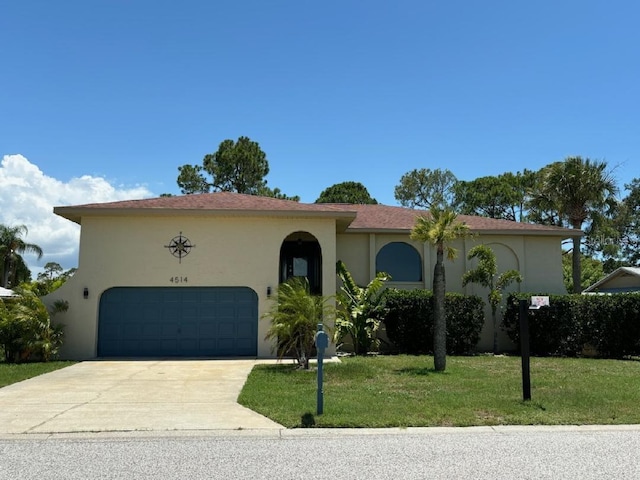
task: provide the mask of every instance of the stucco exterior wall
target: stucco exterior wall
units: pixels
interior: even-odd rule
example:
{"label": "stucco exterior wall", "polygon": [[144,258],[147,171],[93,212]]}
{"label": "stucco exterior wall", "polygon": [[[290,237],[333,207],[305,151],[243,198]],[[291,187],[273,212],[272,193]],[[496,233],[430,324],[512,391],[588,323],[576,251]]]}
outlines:
{"label": "stucco exterior wall", "polygon": [[[259,316],[257,350],[260,357],[273,357],[272,344],[263,340],[269,325],[267,319],[261,319],[274,300],[267,297],[268,286],[275,293],[279,280],[279,259],[282,242],[294,232],[307,232],[316,238],[322,250],[322,286],[324,295],[333,295],[336,291],[335,263],[338,259],[343,260],[359,285],[367,284],[376,274],[376,254],[390,242],[404,242],[416,249],[422,263],[422,282],[390,282],[389,286],[403,289],[432,288],[432,274],[436,259],[435,249],[430,245],[412,241],[406,233],[336,233],[336,220],[329,218],[206,215],[190,216],[177,214],[165,216],[86,216],[82,218],[79,265],[76,274],[58,290],[44,299],[48,305],[59,299],[69,301],[69,311],[56,316],[54,320],[65,325],[66,339],[60,355],[64,358],[80,359],[95,358],[97,350],[98,315],[100,295],[109,288],[127,286],[162,287],[219,286],[248,287],[257,293]],[[452,262],[446,260],[447,291],[487,296],[486,290],[476,285],[462,286],[462,275],[476,264],[466,259],[468,251],[479,243],[489,244],[496,253],[499,273],[509,269],[518,269],[524,276],[523,283],[510,288],[539,293],[563,293],[561,238],[556,236],[514,235],[485,235],[455,241],[453,246],[458,249],[458,258]],[[172,238],[182,233],[194,246],[189,254],[180,261],[166,247]],[[493,332],[490,310],[487,305],[485,326],[479,346],[480,350],[491,350]],[[500,345],[507,345],[506,335],[500,333]],[[88,299],[82,298],[85,287],[89,292]]]}
{"label": "stucco exterior wall", "polygon": [[526,273],[525,281],[522,287],[522,291],[526,291],[561,294],[567,293],[563,280],[562,259],[562,251],[560,238],[554,237],[528,237],[524,239],[525,249],[524,263],[523,268]]}
{"label": "stucco exterior wall", "polygon": [[[337,260],[342,260],[358,285],[365,285],[371,279],[370,274],[370,258],[369,235],[365,234],[337,234]],[[373,268],[376,268],[374,263]]]}
{"label": "stucco exterior wall", "polygon": [[[333,295],[336,290],[335,268],[336,256],[335,220],[329,219],[201,216],[137,217],[83,217],[78,271],[64,286],[44,299],[47,305],[58,299],[68,300],[69,312],[58,315],[55,320],[65,325],[66,340],[61,353],[62,358],[82,359],[95,358],[97,350],[98,314],[100,295],[109,288],[119,286],[170,286],[178,288],[194,286],[239,286],[252,288],[258,296],[259,323],[258,332],[258,356],[272,357],[271,343],[263,340],[269,326],[268,320],[261,318],[274,300],[267,297],[267,286],[275,293],[279,279],[279,256],[282,243],[289,234],[300,231],[308,232],[318,240],[322,251],[322,286],[324,294]],[[194,246],[189,254],[180,261],[170,253],[166,245],[181,232]],[[89,298],[83,299],[84,287],[89,290]]]}

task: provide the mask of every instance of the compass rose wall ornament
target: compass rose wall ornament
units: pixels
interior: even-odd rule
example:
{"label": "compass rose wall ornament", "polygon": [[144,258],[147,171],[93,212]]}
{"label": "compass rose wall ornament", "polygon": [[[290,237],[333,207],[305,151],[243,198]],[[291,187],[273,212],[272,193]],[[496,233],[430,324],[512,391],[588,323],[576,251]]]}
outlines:
{"label": "compass rose wall ornament", "polygon": [[181,263],[182,258],[190,253],[191,249],[195,247],[188,238],[182,235],[180,231],[179,235],[172,238],[168,245],[165,245],[165,248],[168,248],[170,253],[175,257],[179,259],[179,263]]}

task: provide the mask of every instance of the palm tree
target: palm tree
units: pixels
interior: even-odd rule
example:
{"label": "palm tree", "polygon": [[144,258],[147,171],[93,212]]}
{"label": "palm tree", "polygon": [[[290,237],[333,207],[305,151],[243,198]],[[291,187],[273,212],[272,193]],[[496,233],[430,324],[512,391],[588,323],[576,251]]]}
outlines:
{"label": "palm tree", "polygon": [[310,294],[309,282],[306,277],[291,277],[285,282],[279,285],[275,301],[268,312],[263,317],[270,319],[270,326],[265,337],[268,340],[274,340],[274,347],[280,360],[286,355],[293,354],[300,368],[309,369],[309,362],[315,343],[315,336],[318,324],[328,322],[334,315],[334,309],[329,303],[329,298],[323,296]]}
{"label": "palm tree", "polygon": [[430,213],[430,217],[422,216],[417,217],[416,222],[411,232],[411,238],[422,242],[428,242],[436,247],[436,263],[434,268],[433,281],[434,305],[434,366],[436,371],[444,371],[446,366],[446,328],[445,305],[446,282],[445,278],[444,257],[445,249],[448,260],[454,260],[458,251],[449,245],[453,240],[469,235],[469,226],[457,220],[457,214],[450,209],[433,208]]}
{"label": "palm tree", "polygon": [[470,283],[477,283],[489,289],[488,298],[492,313],[493,329],[493,348],[494,354],[498,354],[497,310],[503,298],[503,290],[513,282],[515,281],[519,283],[523,280],[522,275],[516,270],[509,270],[500,274],[496,279],[497,269],[497,263],[495,254],[491,248],[483,244],[473,247],[468,253],[467,258],[470,260],[474,258],[478,258],[478,264],[476,268],[468,271],[463,275],[463,287]]}
{"label": "palm tree", "polygon": [[[595,213],[601,212],[614,204],[617,188],[611,172],[607,170],[607,163],[603,161],[595,161],[578,157],[567,157],[564,161],[552,163],[541,170],[541,186],[539,191],[534,193],[531,204],[534,209],[551,210],[557,213],[559,219],[568,222],[573,229],[581,229],[585,221],[593,217]],[[573,244],[572,257],[572,265],[573,287],[574,293],[580,293],[581,289],[581,236],[575,236],[571,239]]]}
{"label": "palm tree", "polygon": [[33,253],[37,255],[39,260],[43,254],[42,248],[37,245],[24,242],[22,237],[27,235],[29,229],[24,225],[20,225],[12,227],[0,225],[0,266],[2,269],[0,280],[0,286],[7,288],[16,282],[16,271],[19,265],[25,264],[20,254],[27,253]]}

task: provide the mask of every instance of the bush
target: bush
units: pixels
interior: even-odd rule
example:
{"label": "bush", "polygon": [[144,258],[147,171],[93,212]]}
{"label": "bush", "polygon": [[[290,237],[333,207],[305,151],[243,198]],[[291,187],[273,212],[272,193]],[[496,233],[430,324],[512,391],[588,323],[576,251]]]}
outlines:
{"label": "bush", "polygon": [[[22,290],[20,299],[4,302],[0,300],[0,346],[4,353],[5,361],[14,363],[33,360],[47,361],[56,356],[62,343],[63,333],[63,327],[59,325],[51,326],[50,315],[46,308],[36,295],[27,290]],[[57,312],[66,310],[69,306],[64,302],[57,302],[54,309]]]}
{"label": "bush", "polygon": [[[546,356],[547,355],[576,356],[582,351],[584,345],[581,326],[577,314],[577,305],[582,295],[550,295],[550,307],[532,311],[528,309],[529,323],[530,351],[532,355]],[[506,309],[503,319],[503,327],[509,337],[519,348],[520,342],[519,301],[524,300],[528,302],[533,294],[519,293],[512,293],[508,296]]]}
{"label": "bush", "polygon": [[[433,295],[431,291],[421,290],[415,290],[407,291],[390,289],[385,292],[384,299],[387,312],[384,321],[388,338],[400,353],[415,354],[431,353],[433,349]],[[469,354],[474,352],[480,337],[480,333],[484,324],[484,301],[479,297],[448,293],[445,300],[445,304],[447,327],[447,353],[453,355]]]}
{"label": "bush", "polygon": [[467,296],[455,293],[449,293],[446,297],[445,306],[447,318],[447,350],[449,354],[456,355],[462,355],[474,353],[477,345],[480,339],[480,334],[485,323],[484,310],[484,301],[478,296]]}
{"label": "bush", "polygon": [[583,322],[583,329],[584,341],[595,348],[600,356],[608,358],[621,358],[625,356],[640,354],[640,294],[618,294],[614,295],[585,296],[580,303],[580,317]]}
{"label": "bush", "polygon": [[[596,349],[598,356],[609,358],[621,358],[628,355],[640,355],[640,294],[625,294],[608,295],[550,295],[551,307],[529,312],[530,350],[533,355],[545,356],[549,355],[572,356],[580,355],[588,345]],[[519,300],[529,301],[531,294],[519,293],[509,295],[503,323],[508,336],[519,346]]]}

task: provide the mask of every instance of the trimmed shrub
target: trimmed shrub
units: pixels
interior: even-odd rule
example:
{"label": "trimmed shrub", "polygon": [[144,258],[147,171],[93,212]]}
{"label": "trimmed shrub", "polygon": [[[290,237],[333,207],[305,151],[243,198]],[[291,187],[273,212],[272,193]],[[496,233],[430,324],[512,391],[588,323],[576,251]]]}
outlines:
{"label": "trimmed shrub", "polygon": [[400,353],[423,354],[431,352],[433,347],[433,321],[432,292],[421,290],[405,290],[387,289],[384,294],[385,307],[387,311],[383,320],[388,338]]}
{"label": "trimmed shrub", "polygon": [[[593,347],[599,356],[606,358],[621,358],[628,355],[640,355],[640,294],[625,294],[607,295],[550,295],[550,307],[529,312],[530,350],[533,355],[544,356],[549,355],[572,356],[580,355],[587,346]],[[519,345],[519,300],[529,301],[531,294],[523,293],[509,295],[503,325],[508,335],[513,342]]]}
{"label": "trimmed shrub", "polygon": [[474,353],[477,345],[480,339],[480,334],[485,323],[484,310],[484,301],[478,296],[467,296],[455,293],[450,293],[446,295],[445,305],[447,320],[447,350],[448,354],[457,355],[464,355]]}
{"label": "trimmed shrub", "polygon": [[[385,292],[384,299],[387,312],[383,321],[386,327],[387,336],[397,349],[399,353],[414,354],[424,354],[433,352],[433,292],[424,290],[413,290],[409,291],[390,289]],[[447,353],[451,355],[461,355],[473,353],[477,345],[484,322],[484,301],[479,297],[448,293],[445,302],[447,329]]]}
{"label": "trimmed shrub", "polygon": [[591,295],[585,296],[580,303],[580,316],[583,322],[584,342],[594,347],[600,356],[608,358],[621,358],[625,356],[640,354],[640,294],[617,294],[615,295]]}
{"label": "trimmed shrub", "polygon": [[[579,321],[577,305],[582,295],[569,295],[550,295],[550,308],[544,307],[538,310],[528,310],[529,322],[530,351],[532,355],[544,356],[548,355],[571,356],[576,356],[582,351],[584,346],[581,323]],[[529,302],[532,294],[522,293],[510,293],[507,299],[507,304],[503,319],[503,327],[509,337],[519,348],[520,343],[519,300],[525,300]]]}

